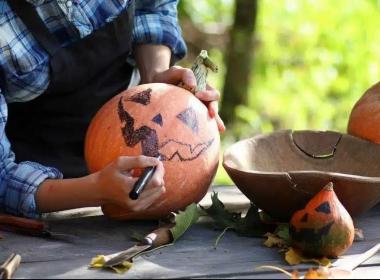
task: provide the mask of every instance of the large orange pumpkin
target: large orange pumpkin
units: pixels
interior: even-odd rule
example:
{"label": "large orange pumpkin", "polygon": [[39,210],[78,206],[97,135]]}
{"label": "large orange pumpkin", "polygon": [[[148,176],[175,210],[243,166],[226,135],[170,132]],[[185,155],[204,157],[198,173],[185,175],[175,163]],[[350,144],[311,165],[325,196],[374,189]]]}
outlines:
{"label": "large orange pumpkin", "polygon": [[107,216],[118,219],[155,219],[163,217],[174,211],[182,209],[194,202],[199,202],[205,195],[215,175],[218,166],[220,145],[219,133],[215,119],[210,117],[206,106],[190,92],[177,86],[156,83],[138,86],[128,90],[116,96],[104,105],[91,122],[86,136],[85,151],[85,156],[90,172],[97,172],[121,155],[134,155],[161,156],[165,169],[165,180],[166,193],[148,210],[132,213],[120,207],[112,205],[103,205],[103,211]]}
{"label": "large orange pumpkin", "polygon": [[380,144],[380,82],[368,89],[355,105],[351,113],[348,125],[348,133],[355,136]]}

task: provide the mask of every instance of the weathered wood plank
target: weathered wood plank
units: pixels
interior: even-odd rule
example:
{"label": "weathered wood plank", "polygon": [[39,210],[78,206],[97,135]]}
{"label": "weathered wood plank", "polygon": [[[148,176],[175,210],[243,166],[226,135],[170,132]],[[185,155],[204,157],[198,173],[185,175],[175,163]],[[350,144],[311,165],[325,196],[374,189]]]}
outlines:
{"label": "weathered wood plank", "polygon": [[[53,230],[78,236],[70,242],[66,242],[47,240],[16,235],[8,233],[2,233],[4,239],[0,241],[0,261],[12,252],[20,253],[23,258],[22,265],[14,277],[21,278],[154,278],[265,278],[287,278],[282,275],[266,270],[254,270],[260,265],[277,265],[289,270],[295,269],[286,265],[280,253],[275,249],[269,249],[262,246],[263,239],[241,237],[232,232],[227,232],[215,250],[214,243],[219,233],[213,230],[206,219],[192,227],[189,231],[175,246],[167,247],[150,254],[137,258],[133,268],[125,275],[118,275],[108,272],[88,269],[91,258],[99,254],[110,254],[127,248],[135,244],[129,239],[133,230],[144,234],[157,227],[155,222],[128,222],[112,221],[100,215],[99,209],[90,208],[80,210],[86,217],[78,219],[78,211],[54,214],[48,217]],[[358,220],[357,225],[365,230],[366,241],[355,243],[347,254],[351,255],[361,253],[380,241],[378,218],[380,214],[380,206]],[[227,206],[237,209],[246,208],[250,202],[235,188],[216,188],[220,193],[220,198]],[[365,271],[367,277],[371,278],[375,274],[380,275],[380,253],[367,262],[364,267],[357,270],[355,276],[362,276]],[[210,201],[209,195],[201,204],[209,205]],[[308,265],[297,266],[297,270],[308,269]]]}

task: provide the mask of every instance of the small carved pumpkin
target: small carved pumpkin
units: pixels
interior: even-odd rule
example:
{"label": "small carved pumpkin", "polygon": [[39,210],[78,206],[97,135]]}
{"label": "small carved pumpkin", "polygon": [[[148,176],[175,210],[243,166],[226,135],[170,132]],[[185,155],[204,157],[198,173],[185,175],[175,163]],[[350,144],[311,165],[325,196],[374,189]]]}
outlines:
{"label": "small carved pumpkin", "polygon": [[316,257],[336,257],[342,254],[352,245],[354,238],[354,225],[351,217],[337,197],[333,189],[333,184],[329,183],[310,201],[304,209],[295,213],[292,218],[290,224],[290,231],[292,242],[292,246],[302,252],[305,256]]}
{"label": "small carved pumpkin", "polygon": [[132,213],[120,207],[112,205],[104,205],[103,212],[108,216],[119,219],[155,219],[163,217],[174,211],[182,209],[194,202],[199,202],[206,193],[215,175],[218,166],[220,145],[219,133],[215,119],[210,117],[206,106],[187,90],[172,85],[162,84],[148,84],[132,88],[114,97],[101,108],[92,121],[86,135],[85,156],[90,172],[97,172],[121,155],[131,156],[142,155],[156,157],[161,156],[164,164],[166,193],[148,210]]}
{"label": "small carved pumpkin", "polygon": [[350,115],[348,126],[348,133],[354,136],[358,137],[380,144],[380,82],[368,89],[355,105]]}

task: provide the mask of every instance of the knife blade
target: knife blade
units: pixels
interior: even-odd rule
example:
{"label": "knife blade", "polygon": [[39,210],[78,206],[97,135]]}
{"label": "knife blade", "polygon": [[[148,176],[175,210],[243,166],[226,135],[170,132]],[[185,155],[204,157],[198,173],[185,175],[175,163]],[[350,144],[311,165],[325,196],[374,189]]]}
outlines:
{"label": "knife blade", "polygon": [[172,225],[163,227],[157,229],[144,237],[144,239],[138,244],[124,251],[108,256],[109,260],[105,264],[106,267],[113,267],[118,265],[126,261],[131,260],[136,256],[146,251],[158,248],[159,247],[170,244],[173,240],[172,233],[171,235],[170,228],[174,226]]}

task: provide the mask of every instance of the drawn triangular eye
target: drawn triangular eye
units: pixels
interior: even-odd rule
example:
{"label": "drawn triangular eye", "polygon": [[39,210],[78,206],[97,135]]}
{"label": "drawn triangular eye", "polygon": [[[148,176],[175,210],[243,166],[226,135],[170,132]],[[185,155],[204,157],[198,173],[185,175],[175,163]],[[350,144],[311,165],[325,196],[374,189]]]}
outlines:
{"label": "drawn triangular eye", "polygon": [[163,119],[161,114],[159,114],[155,116],[152,120],[154,122],[162,127],[163,125]]}
{"label": "drawn triangular eye", "polygon": [[330,206],[329,202],[325,202],[323,203],[315,209],[316,212],[320,212],[326,214],[330,214],[331,212]]}
{"label": "drawn triangular eye", "polygon": [[128,102],[129,101],[141,104],[146,106],[146,105],[150,104],[151,95],[152,89],[150,89],[150,88],[146,90],[135,94],[128,98]]}
{"label": "drawn triangular eye", "polygon": [[195,111],[191,108],[188,108],[176,116],[178,117],[177,118],[183,122],[185,124],[196,134],[198,134],[199,130],[199,126],[197,116]]}

